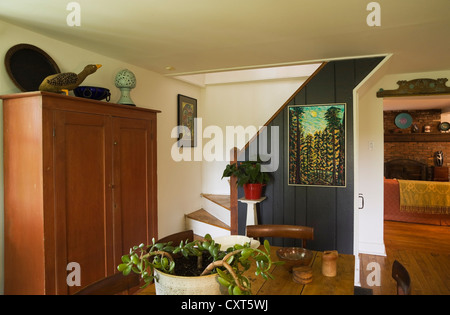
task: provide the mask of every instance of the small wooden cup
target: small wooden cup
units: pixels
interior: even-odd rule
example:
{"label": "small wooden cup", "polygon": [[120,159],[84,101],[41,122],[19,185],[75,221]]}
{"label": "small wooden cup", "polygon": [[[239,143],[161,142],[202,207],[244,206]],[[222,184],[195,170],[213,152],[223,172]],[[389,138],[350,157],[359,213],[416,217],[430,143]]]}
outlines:
{"label": "small wooden cup", "polygon": [[307,284],[311,282],[312,282],[312,268],[308,266],[300,266],[296,267],[293,267],[292,269],[293,281],[300,284]]}
{"label": "small wooden cup", "polygon": [[338,252],[334,250],[332,251],[324,251],[322,258],[322,273],[324,276],[331,277],[335,277],[337,273],[337,264]]}

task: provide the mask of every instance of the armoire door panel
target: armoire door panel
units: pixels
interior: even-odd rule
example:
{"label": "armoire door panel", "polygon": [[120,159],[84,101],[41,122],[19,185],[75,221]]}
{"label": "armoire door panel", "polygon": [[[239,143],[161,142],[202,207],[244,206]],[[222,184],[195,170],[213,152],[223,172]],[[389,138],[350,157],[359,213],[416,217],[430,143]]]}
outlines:
{"label": "armoire door panel", "polygon": [[116,255],[116,261],[133,246],[142,243],[149,244],[153,235],[150,235],[155,218],[152,215],[149,200],[151,184],[149,182],[152,158],[149,146],[152,131],[150,122],[146,120],[119,118],[113,118],[113,125],[114,151],[113,155],[114,185],[113,195],[115,215],[115,220],[121,224],[114,224],[121,227],[121,231],[116,231],[118,237],[121,241],[117,242]]}
{"label": "armoire door panel", "polygon": [[80,287],[68,287],[66,281],[67,274],[72,270],[67,271],[67,263],[74,262],[79,264],[81,273],[81,287],[91,283],[113,272],[113,260],[110,254],[113,242],[111,200],[111,160],[110,155],[111,147],[107,140],[110,136],[111,128],[107,116],[67,112],[56,112],[55,144],[56,198],[56,222],[63,222],[56,227],[57,252],[59,265],[57,267],[57,293],[62,293],[68,289],[68,293],[72,293],[80,289]]}

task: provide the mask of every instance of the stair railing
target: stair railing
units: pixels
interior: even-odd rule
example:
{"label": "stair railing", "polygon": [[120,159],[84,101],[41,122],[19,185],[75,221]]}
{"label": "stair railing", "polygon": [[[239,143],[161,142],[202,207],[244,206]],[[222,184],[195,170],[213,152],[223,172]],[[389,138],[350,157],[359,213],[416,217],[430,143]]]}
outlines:
{"label": "stair railing", "polygon": [[[238,235],[238,197],[237,176],[231,176],[230,179],[230,235]],[[238,150],[237,146],[231,149],[230,156],[230,164],[236,164],[237,162]]]}

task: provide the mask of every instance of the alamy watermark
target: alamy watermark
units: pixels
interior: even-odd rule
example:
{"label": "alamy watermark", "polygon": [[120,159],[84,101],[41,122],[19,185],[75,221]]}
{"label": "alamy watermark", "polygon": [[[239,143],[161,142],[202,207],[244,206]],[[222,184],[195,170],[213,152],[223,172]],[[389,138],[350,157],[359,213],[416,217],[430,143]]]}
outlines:
{"label": "alamy watermark", "polygon": [[377,2],[369,2],[366,8],[367,11],[371,11],[368,15],[366,19],[366,22],[368,26],[372,27],[377,26],[381,26],[381,7],[379,3]]}
{"label": "alamy watermark", "polygon": [[376,286],[381,286],[381,267],[379,263],[375,262],[369,262],[366,267],[366,271],[372,271],[367,275],[366,280],[367,285],[371,287]]}
{"label": "alamy watermark", "polygon": [[71,272],[67,274],[66,281],[66,282],[68,286],[81,286],[81,267],[79,263],[75,262],[71,262],[67,264],[66,270]]}
{"label": "alamy watermark", "polygon": [[[381,26],[381,5],[377,2],[373,1],[368,3],[366,7],[366,11],[371,11],[366,18],[366,22],[368,26],[372,27],[377,26]],[[81,5],[77,2],[69,2],[66,7],[66,10],[71,12],[67,16],[66,21],[67,25],[71,27],[76,26],[81,26]]]}
{"label": "alamy watermark", "polygon": [[[173,160],[177,162],[184,161],[230,161],[230,151],[235,147],[241,148],[245,146],[254,135],[259,134],[249,143],[248,150],[248,156],[249,160],[255,160],[258,158],[263,162],[261,168],[262,172],[273,172],[277,170],[279,165],[279,126],[264,127],[260,127],[259,130],[254,126],[226,126],[225,129],[214,125],[203,128],[202,118],[195,118],[194,123],[195,135],[197,135],[197,146],[192,148],[187,145],[191,142],[191,133],[187,126],[177,126],[172,129],[171,138],[181,138],[171,147],[171,155]],[[238,156],[238,161],[245,161],[245,155],[243,154]]]}
{"label": "alamy watermark", "polygon": [[76,26],[81,26],[81,7],[79,3],[77,2],[71,2],[67,4],[66,9],[67,11],[71,11],[67,16],[66,21],[67,25],[71,27]]}

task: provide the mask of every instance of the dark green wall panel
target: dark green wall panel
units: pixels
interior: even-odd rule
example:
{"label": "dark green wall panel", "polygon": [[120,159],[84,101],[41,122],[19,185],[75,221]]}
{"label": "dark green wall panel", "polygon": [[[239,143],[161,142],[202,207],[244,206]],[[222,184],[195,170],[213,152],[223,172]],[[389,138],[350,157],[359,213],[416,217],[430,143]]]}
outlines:
{"label": "dark green wall panel", "polygon": [[[288,162],[287,157],[288,136],[287,115],[287,106],[270,124],[268,130],[268,138],[270,144],[270,131],[272,126],[278,126],[279,130],[278,142],[279,146],[279,167],[276,172],[272,173],[272,181],[266,186],[265,191],[266,200],[259,205],[258,216],[260,224],[290,224],[312,226],[315,230],[315,239],[306,243],[308,248],[316,250],[331,250],[335,249],[342,253],[353,253],[354,199],[354,146],[353,123],[353,90],[376,66],[384,58],[380,57],[337,61],[327,63],[319,73],[300,91],[295,96],[289,105],[306,105],[336,103],[346,103],[346,143],[347,147],[346,160],[346,188],[303,186],[288,186],[287,179]],[[246,218],[246,205],[239,202],[239,233],[244,235]],[[269,238],[271,244],[281,246],[299,246],[300,242],[296,240],[274,239]],[[243,196],[243,190],[239,188],[239,197]]]}

